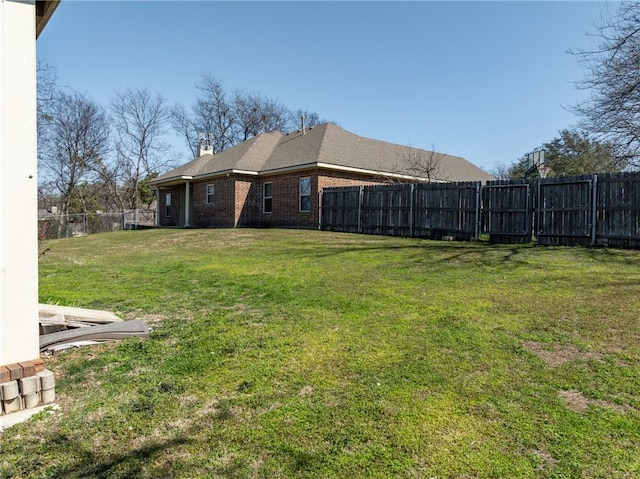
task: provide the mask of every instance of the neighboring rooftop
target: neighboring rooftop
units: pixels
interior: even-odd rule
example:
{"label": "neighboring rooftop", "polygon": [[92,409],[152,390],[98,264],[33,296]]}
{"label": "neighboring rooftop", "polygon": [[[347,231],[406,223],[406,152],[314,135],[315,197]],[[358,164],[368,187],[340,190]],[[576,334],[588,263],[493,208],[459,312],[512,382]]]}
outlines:
{"label": "neighboring rooftop", "polygon": [[263,133],[215,155],[205,154],[153,180],[154,185],[175,183],[212,177],[230,173],[240,173],[256,175],[273,174],[295,169],[315,167],[356,171],[373,174],[391,175],[408,174],[404,166],[409,158],[419,155],[425,158],[435,158],[439,166],[432,175],[432,179],[442,181],[483,181],[494,180],[492,176],[466,160],[460,157],[433,152],[358,136],[331,123],[324,123],[308,129],[285,134],[278,132]]}

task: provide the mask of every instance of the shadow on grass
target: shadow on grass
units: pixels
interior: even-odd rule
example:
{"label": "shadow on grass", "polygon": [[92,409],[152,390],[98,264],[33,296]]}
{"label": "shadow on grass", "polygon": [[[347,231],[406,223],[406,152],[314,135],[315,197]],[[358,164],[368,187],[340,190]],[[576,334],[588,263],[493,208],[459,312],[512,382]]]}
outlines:
{"label": "shadow on grass", "polygon": [[519,259],[521,252],[534,248],[534,244],[518,245],[498,244],[483,242],[449,242],[445,243],[427,239],[407,239],[407,244],[386,244],[372,245],[364,242],[360,245],[338,243],[326,244],[323,248],[311,247],[296,247],[287,249],[287,254],[292,254],[299,257],[318,258],[369,252],[373,253],[411,250],[415,252],[423,262],[436,264],[463,260],[471,262],[525,262]]}
{"label": "shadow on grass", "polygon": [[244,464],[234,461],[224,465],[203,465],[200,461],[190,459],[190,455],[181,450],[184,445],[188,448],[197,442],[194,438],[190,438],[190,434],[187,430],[182,436],[153,442],[136,448],[132,447],[120,446],[125,452],[109,455],[97,453],[83,446],[81,441],[74,440],[65,435],[58,435],[50,438],[56,449],[63,449],[67,455],[72,456],[68,464],[59,470],[54,467],[55,472],[61,474],[56,477],[75,478],[132,478],[155,477],[161,478],[182,477],[197,477],[203,470],[207,470],[216,477],[227,478],[236,478],[243,477],[246,472]]}
{"label": "shadow on grass", "polygon": [[[69,452],[73,451],[74,460],[71,466],[64,471],[64,477],[71,478],[80,478],[137,477],[145,477],[146,466],[168,450],[190,443],[188,439],[180,438],[172,439],[130,450],[125,453],[113,455],[104,458],[84,447],[76,441],[71,440],[66,436],[59,436],[53,439],[57,447],[62,447]],[[171,477],[170,473],[165,477]]]}
{"label": "shadow on grass", "polygon": [[586,252],[587,255],[591,260],[596,261],[610,263],[617,263],[632,266],[640,267],[640,255],[637,254],[637,250],[625,249],[617,249],[596,247],[594,248],[583,248]]}

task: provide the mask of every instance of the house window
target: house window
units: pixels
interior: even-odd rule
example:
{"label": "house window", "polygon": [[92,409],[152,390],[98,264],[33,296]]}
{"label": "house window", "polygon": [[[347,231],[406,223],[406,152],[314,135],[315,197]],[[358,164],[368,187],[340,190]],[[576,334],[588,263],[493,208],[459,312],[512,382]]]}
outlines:
{"label": "house window", "polygon": [[299,179],[299,208],[300,212],[311,212],[311,177],[304,177]]}
{"label": "house window", "polygon": [[170,193],[166,193],[165,198],[165,216],[171,216],[171,210],[172,194]]}
{"label": "house window", "polygon": [[273,209],[273,183],[265,183],[263,186],[263,213],[272,213]]}
{"label": "house window", "polygon": [[206,186],[206,203],[210,205],[214,204],[215,190],[215,186],[216,185],[210,184]]}

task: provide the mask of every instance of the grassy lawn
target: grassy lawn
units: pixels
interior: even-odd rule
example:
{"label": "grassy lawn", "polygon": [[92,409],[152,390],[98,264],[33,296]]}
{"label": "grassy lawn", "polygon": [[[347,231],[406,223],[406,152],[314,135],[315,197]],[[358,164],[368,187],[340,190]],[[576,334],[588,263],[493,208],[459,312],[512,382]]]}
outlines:
{"label": "grassy lawn", "polygon": [[50,242],[40,265],[40,301],[111,310],[125,318],[145,320],[154,328],[150,339],[84,347],[45,359],[45,365],[56,373],[59,410],[5,431],[1,438],[0,477],[59,478],[198,478],[633,478],[640,477],[640,251],[452,243],[307,231],[242,229],[238,230],[157,230],[115,233]]}

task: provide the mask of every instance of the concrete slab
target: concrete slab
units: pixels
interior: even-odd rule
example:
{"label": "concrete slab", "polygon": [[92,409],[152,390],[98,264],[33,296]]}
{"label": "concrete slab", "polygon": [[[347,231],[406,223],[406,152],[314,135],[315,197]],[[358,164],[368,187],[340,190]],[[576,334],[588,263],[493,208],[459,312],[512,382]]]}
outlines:
{"label": "concrete slab", "polygon": [[112,312],[107,311],[54,305],[44,304],[40,303],[38,306],[40,317],[44,318],[60,316],[67,320],[88,321],[95,323],[100,323],[105,324],[124,321]]}
{"label": "concrete slab", "polygon": [[47,408],[51,408],[52,413],[55,410],[59,409],[59,405],[54,403],[37,407],[31,409],[27,409],[12,413],[0,416],[0,432],[1,432],[15,425],[26,421],[36,414],[43,411]]}

